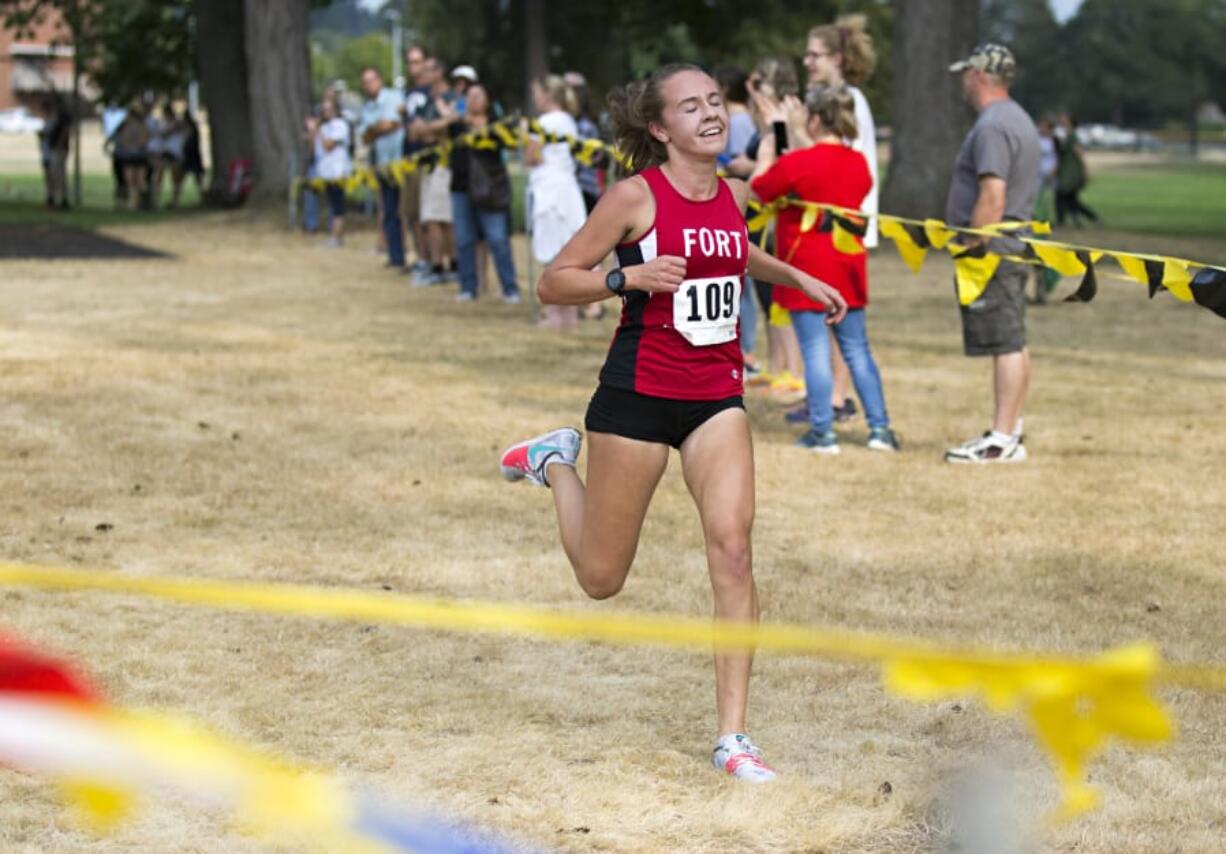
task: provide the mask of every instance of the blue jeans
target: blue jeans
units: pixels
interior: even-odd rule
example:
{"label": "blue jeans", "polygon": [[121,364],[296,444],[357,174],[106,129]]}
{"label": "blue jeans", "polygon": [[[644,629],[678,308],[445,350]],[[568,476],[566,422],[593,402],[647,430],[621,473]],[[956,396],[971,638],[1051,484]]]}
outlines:
{"label": "blue jeans", "polygon": [[378,181],[383,212],[383,230],[387,246],[388,260],[391,265],[401,267],[405,265],[405,256],[400,214],[400,187],[395,183],[380,175]]}
{"label": "blue jeans", "polygon": [[318,231],[319,227],[319,197],[315,191],[308,189],[304,189],[302,195],[302,222],[304,231],[311,233]]}
{"label": "blue jeans", "polygon": [[476,296],[478,287],[476,248],[479,239],[484,239],[493,258],[504,296],[517,295],[519,291],[509,238],[509,211],[480,209],[475,206],[467,193],[453,192],[451,196],[453,211],[453,225],[461,292]]}
{"label": "blue jeans", "polygon": [[833,391],[829,328],[833,331],[850,372],[856,391],[865,411],[869,428],[888,427],[889,423],[880,376],[869,346],[864,309],[848,310],[844,321],[832,327],[827,327],[824,313],[809,311],[791,312],[792,323],[798,338],[804,364],[810,423],[813,430],[824,433],[832,429],[833,421],[832,395]]}
{"label": "blue jeans", "polygon": [[742,281],[742,291],[740,303],[741,349],[743,354],[749,354],[754,352],[757,343],[758,323],[758,316],[754,280],[746,275]]}

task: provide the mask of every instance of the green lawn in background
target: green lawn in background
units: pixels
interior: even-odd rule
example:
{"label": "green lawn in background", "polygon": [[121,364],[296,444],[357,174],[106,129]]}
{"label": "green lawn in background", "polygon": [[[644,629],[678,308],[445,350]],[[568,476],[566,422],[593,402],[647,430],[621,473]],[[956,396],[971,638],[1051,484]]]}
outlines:
{"label": "green lawn in background", "polygon": [[[1113,230],[1195,237],[1226,237],[1226,163],[1162,163],[1095,169],[1082,199],[1101,214],[1106,225]],[[185,184],[181,208],[177,211],[135,212],[114,209],[110,174],[88,174],[83,176],[84,208],[65,212],[45,210],[42,201],[42,180],[39,174],[0,174],[0,222],[53,222],[90,228],[111,224],[127,224],[186,216],[201,209],[194,182]],[[511,169],[513,195],[512,220],[515,231],[523,231],[523,202],[525,177],[521,169]],[[351,201],[356,203],[362,193],[356,193]]]}
{"label": "green lawn in background", "polygon": [[1091,179],[1081,198],[1101,216],[1106,227],[1116,230],[1195,237],[1226,237],[1226,164],[1189,162],[1185,164],[1160,164],[1105,168],[1091,172]]}
{"label": "green lawn in background", "polygon": [[[34,173],[0,173],[0,222],[15,223],[54,223],[85,228],[162,220],[187,216],[200,211],[200,196],[192,180],[184,184],[179,209],[171,211],[161,208],[155,212],[133,211],[127,208],[116,209],[114,205],[112,176],[108,173],[82,174],[83,208],[64,211],[50,210],[45,207],[42,174]],[[163,205],[170,200],[169,180],[163,180]],[[69,180],[71,197],[72,176],[70,171]]]}

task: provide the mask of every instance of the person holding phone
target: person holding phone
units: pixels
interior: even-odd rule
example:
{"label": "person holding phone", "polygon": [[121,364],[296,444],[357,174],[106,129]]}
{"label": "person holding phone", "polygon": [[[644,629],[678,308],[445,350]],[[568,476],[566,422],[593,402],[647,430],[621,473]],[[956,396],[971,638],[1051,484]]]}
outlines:
{"label": "person holding phone", "polygon": [[[760,148],[751,187],[765,203],[786,196],[858,210],[873,181],[864,157],[845,142],[857,136],[853,97],[845,86],[834,87],[817,85],[806,94],[805,105],[810,117],[805,131],[814,144],[776,158],[774,137],[768,137]],[[805,233],[800,230],[804,208],[789,205],[780,211],[777,222],[776,249],[778,256],[839,289],[849,308],[845,318],[831,328],[848,364],[856,391],[865,409],[870,430],[867,441],[868,449],[893,452],[901,446],[890,425],[879,371],[869,346],[865,317],[868,289],[866,254],[846,254],[835,248],[831,232],[819,228]],[[825,321],[825,306],[796,291],[782,291],[775,299],[790,312],[803,357],[808,398],[809,430],[797,440],[797,445],[823,455],[841,452],[833,426],[831,344]]]}
{"label": "person holding phone", "polygon": [[[743,214],[749,190],[741,180],[719,178],[717,160],[726,143],[729,117],[717,82],[695,65],[670,65],[610,95],[615,143],[632,161],[635,174],[613,186],[600,200],[591,216],[544,271],[537,292],[545,304],[582,305],[614,297],[622,300],[622,316],[585,418],[589,441],[586,485],[575,470],[581,439],[578,430],[565,427],[510,446],[500,459],[502,476],[551,488],[563,547],[583,591],[596,600],[617,595],[627,580],[649,504],[668,463],[670,446],[679,450],[684,477],[699,510],[717,619],[756,622],[759,604],[752,572],[751,532],[755,506],[753,452],[748,420],[742,401],[738,287],[745,274],[778,284],[780,290],[798,289],[829,312],[829,322],[840,321],[847,306],[837,291],[810,275],[768,255],[749,242]],[[745,731],[752,654],[719,651],[715,656],[717,725],[713,765],[742,781],[764,782],[776,776]],[[597,265],[614,251],[619,265],[606,274]]]}

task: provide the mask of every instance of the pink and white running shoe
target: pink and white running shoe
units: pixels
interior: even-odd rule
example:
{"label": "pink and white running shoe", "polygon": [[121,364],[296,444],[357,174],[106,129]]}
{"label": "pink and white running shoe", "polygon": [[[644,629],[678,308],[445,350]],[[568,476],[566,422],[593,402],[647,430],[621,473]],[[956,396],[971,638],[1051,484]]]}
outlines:
{"label": "pink and white running shoe", "polygon": [[573,428],[566,427],[550,432],[513,445],[502,454],[500,462],[501,474],[508,481],[528,480],[537,485],[549,487],[545,469],[552,463],[559,463],[574,468],[582,440],[580,433]]}
{"label": "pink and white running shoe", "polygon": [[720,736],[714,749],[712,762],[715,767],[738,779],[756,783],[770,782],[776,778],[775,771],[762,760],[760,751],[745,734],[738,733]]}

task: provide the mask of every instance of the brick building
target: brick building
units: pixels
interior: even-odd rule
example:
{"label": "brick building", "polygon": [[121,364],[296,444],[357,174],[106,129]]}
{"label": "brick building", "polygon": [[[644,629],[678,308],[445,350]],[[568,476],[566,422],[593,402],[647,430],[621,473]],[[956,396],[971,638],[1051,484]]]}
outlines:
{"label": "brick building", "polygon": [[54,89],[62,93],[70,93],[72,88],[73,47],[68,43],[69,37],[58,16],[50,14],[43,23],[35,26],[32,33],[20,35],[12,30],[0,29],[0,110],[23,106],[33,109],[40,94]]}

